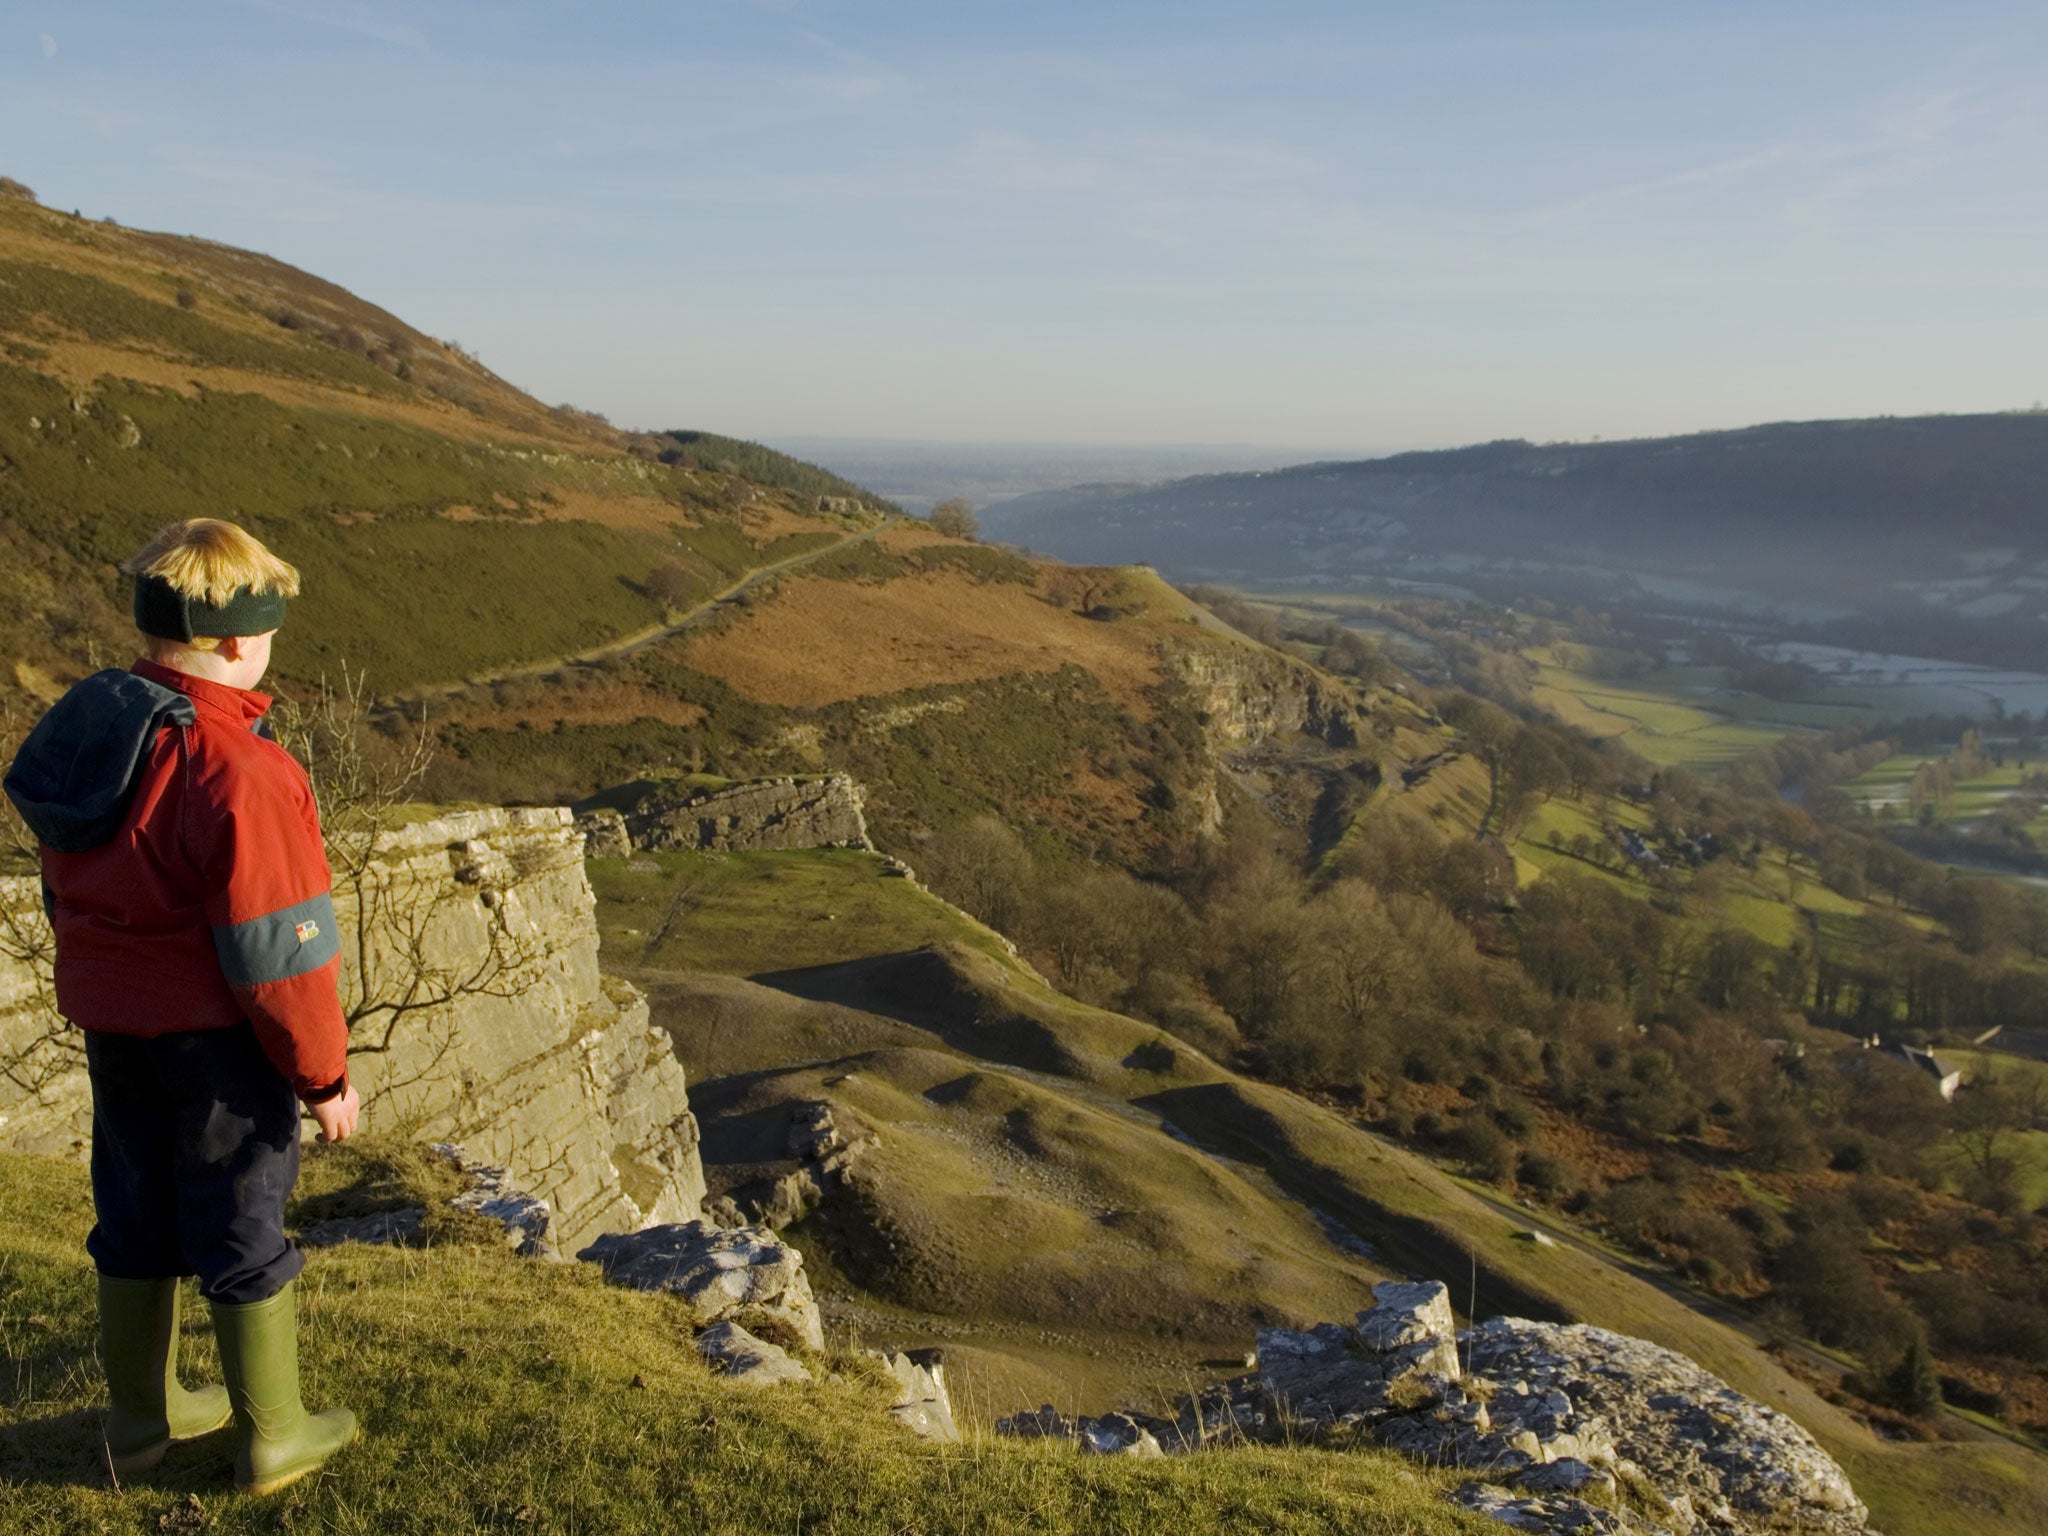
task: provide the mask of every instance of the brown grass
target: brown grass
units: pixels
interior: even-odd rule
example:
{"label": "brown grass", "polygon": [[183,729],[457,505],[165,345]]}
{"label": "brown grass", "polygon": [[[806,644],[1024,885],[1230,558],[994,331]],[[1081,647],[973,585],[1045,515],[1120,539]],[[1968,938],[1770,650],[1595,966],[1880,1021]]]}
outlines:
{"label": "brown grass", "polygon": [[896,524],[881,529],[876,536],[876,543],[884,551],[893,555],[909,554],[917,550],[936,546],[971,547],[975,541],[948,537],[920,524]]}
{"label": "brown grass", "polygon": [[1652,1159],[1640,1148],[1627,1146],[1572,1117],[1538,1105],[1539,1134],[1536,1142],[1540,1150],[1565,1158],[1578,1169],[1610,1183],[1618,1183],[1648,1173]]}
{"label": "brown grass", "polygon": [[708,712],[699,705],[649,692],[634,697],[629,707],[613,697],[593,701],[575,697],[564,703],[460,712],[461,723],[478,728],[515,729],[524,726],[535,730],[551,728],[558,722],[573,726],[589,725],[600,726],[616,725],[625,720],[653,719],[661,723],[686,728],[701,724]]}
{"label": "brown grass", "polygon": [[652,494],[611,495],[583,489],[556,486],[552,489],[552,501],[538,505],[543,519],[554,521],[583,521],[620,529],[665,532],[671,531],[684,521],[682,509],[674,502]]}
{"label": "brown grass", "polygon": [[1159,675],[1148,635],[1136,630],[1079,619],[1015,584],[979,582],[965,573],[950,569],[876,584],[799,578],[790,580],[745,622],[698,640],[685,652],[688,665],[720,678],[751,700],[788,707],[819,707],[844,700],[892,694],[915,688],[969,683],[1027,671],[1051,671],[1071,662],[1087,669],[1117,698],[1137,703]]}
{"label": "brown grass", "polygon": [[[254,394],[291,409],[345,413],[393,422],[471,441],[516,442],[560,452],[562,441],[475,416],[455,405],[427,398],[401,400],[244,369],[199,364],[156,351],[75,340],[39,337],[36,342],[50,353],[36,368],[76,391],[90,391],[101,378],[112,377],[194,398],[203,390],[223,394]],[[579,446],[584,452],[602,453],[595,445]]]}
{"label": "brown grass", "polygon": [[743,534],[758,548],[788,535],[822,532],[843,533],[843,527],[836,521],[801,514],[776,502],[757,498],[739,512],[737,522]]}

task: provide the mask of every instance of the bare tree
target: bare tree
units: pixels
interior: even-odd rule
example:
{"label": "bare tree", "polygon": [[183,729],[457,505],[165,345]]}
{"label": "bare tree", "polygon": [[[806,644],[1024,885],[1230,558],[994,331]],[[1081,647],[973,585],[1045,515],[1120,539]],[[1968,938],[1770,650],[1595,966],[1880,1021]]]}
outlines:
{"label": "bare tree", "polygon": [[[56,1080],[83,1066],[83,1042],[57,1011],[54,984],[55,937],[40,897],[38,843],[9,802],[0,813],[0,874],[21,876],[14,891],[0,890],[0,959],[24,979],[24,990],[0,1019],[7,1028],[0,1036],[0,1080],[24,1097],[35,1097]],[[10,762],[27,728],[11,704],[0,710],[0,758]]]}
{"label": "bare tree", "polygon": [[[393,1108],[409,1096],[417,1105],[463,1095],[452,1060],[461,1040],[457,1006],[469,998],[516,998],[539,982],[554,951],[515,915],[518,887],[533,871],[481,849],[458,857],[450,878],[416,878],[381,862],[391,834],[405,822],[434,754],[426,726],[394,742],[377,739],[369,725],[369,697],[362,675],[345,671],[339,689],[324,683],[307,703],[281,702],[274,715],[281,743],[307,766],[320,810],[337,914],[352,945],[341,978],[341,1004],[350,1034],[349,1056],[391,1058],[373,1099]],[[0,891],[0,963],[19,981],[0,1018],[0,1083],[20,1097],[33,1097],[83,1066],[83,1041],[57,1010],[54,986],[55,936],[35,890],[37,842],[10,806],[0,817],[0,872],[24,876]],[[450,942],[471,902],[482,910],[482,941]],[[23,725],[11,709],[0,714],[0,752],[9,757]]]}
{"label": "bare tree", "polygon": [[980,530],[979,521],[972,502],[965,497],[955,496],[939,502],[932,509],[928,520],[936,531],[951,537],[970,539],[977,538]]}
{"label": "bare tree", "polygon": [[[453,881],[406,879],[379,858],[413,804],[434,756],[433,741],[423,719],[411,734],[389,743],[377,741],[369,725],[370,699],[363,675],[344,670],[339,688],[324,679],[308,702],[282,702],[277,710],[278,740],[306,765],[319,806],[338,917],[351,938],[350,963],[342,968],[341,1001],[350,1036],[349,1056],[391,1057],[405,1047],[405,1073],[381,1081],[371,1103],[448,1083],[461,1035],[454,1007],[469,998],[514,999],[534,986],[553,950],[512,921],[517,887],[528,872],[512,864],[475,856],[455,864]],[[448,943],[447,927],[463,902],[477,901],[485,912],[483,945],[464,947]]]}
{"label": "bare tree", "polygon": [[[67,1073],[84,1068],[83,1041],[57,1011],[54,984],[54,934],[39,900],[24,890],[18,895],[0,890],[0,961],[24,979],[24,990],[0,1016],[0,1079],[23,1098],[34,1098]],[[14,851],[33,851],[33,842],[10,809],[5,817],[7,846]]]}

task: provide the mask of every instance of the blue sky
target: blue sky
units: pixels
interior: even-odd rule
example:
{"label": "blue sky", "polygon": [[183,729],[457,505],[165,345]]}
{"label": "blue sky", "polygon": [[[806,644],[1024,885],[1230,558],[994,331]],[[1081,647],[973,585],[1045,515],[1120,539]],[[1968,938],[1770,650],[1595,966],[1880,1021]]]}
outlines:
{"label": "blue sky", "polygon": [[1491,438],[1621,436],[1799,417],[2011,408],[2048,397],[2048,5],[1826,1],[1465,4],[725,0],[693,4],[185,0],[181,5],[0,0],[0,166],[55,205],[256,248],[307,267],[472,350],[515,384],[641,426],[693,425],[747,435],[1390,447]]}

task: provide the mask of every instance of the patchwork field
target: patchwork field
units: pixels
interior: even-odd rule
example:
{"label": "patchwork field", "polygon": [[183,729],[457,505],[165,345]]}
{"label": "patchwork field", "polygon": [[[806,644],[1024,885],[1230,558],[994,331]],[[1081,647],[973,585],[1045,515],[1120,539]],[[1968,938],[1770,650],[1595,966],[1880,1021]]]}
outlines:
{"label": "patchwork field", "polygon": [[1531,654],[1536,663],[1535,699],[1565,722],[1597,737],[1623,737],[1630,748],[1655,765],[1709,770],[1767,745],[1793,730],[1828,727],[1868,718],[1864,710],[1822,703],[1785,703],[1726,688],[1718,668],[1671,668],[1622,682],[1592,675]]}
{"label": "patchwork field", "polygon": [[[2024,781],[2048,769],[2048,762],[2012,759],[1971,778],[1956,781],[1946,801],[1933,801],[1932,815],[1936,821],[1964,825],[1982,822],[2021,789]],[[1841,786],[1844,793],[1881,817],[1911,818],[1914,814],[1910,787],[1917,770],[1945,756],[1945,751],[1896,755]],[[2048,838],[2048,810],[2042,811],[2026,824],[2026,831],[2037,837]]]}

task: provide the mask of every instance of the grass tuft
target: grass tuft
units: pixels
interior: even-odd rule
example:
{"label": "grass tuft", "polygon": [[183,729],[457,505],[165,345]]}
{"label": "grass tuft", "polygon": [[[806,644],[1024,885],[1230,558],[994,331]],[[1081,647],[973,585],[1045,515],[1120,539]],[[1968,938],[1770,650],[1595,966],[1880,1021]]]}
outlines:
{"label": "grass tuft", "polygon": [[[97,1421],[105,1399],[93,1352],[92,1279],[80,1245],[90,1212],[83,1169],[56,1161],[0,1156],[0,1336],[8,1361],[0,1382],[0,1529],[32,1536],[193,1528],[232,1534],[285,1530],[428,1536],[473,1532],[1152,1532],[1478,1533],[1490,1527],[1441,1501],[1453,1478],[1381,1454],[1256,1448],[1167,1463],[1080,1457],[1060,1445],[997,1440],[977,1429],[961,1447],[928,1446],[884,1421],[885,1387],[838,1348],[836,1378],[807,1389],[752,1389],[714,1377],[692,1350],[681,1310],[670,1299],[608,1288],[590,1265],[527,1262],[490,1248],[338,1249],[312,1254],[301,1284],[301,1362],[308,1403],[352,1405],[365,1434],[318,1475],[266,1499],[233,1492],[225,1434],[174,1448],[160,1468],[112,1490],[97,1465]],[[190,1373],[214,1370],[201,1308],[183,1362]]]}

